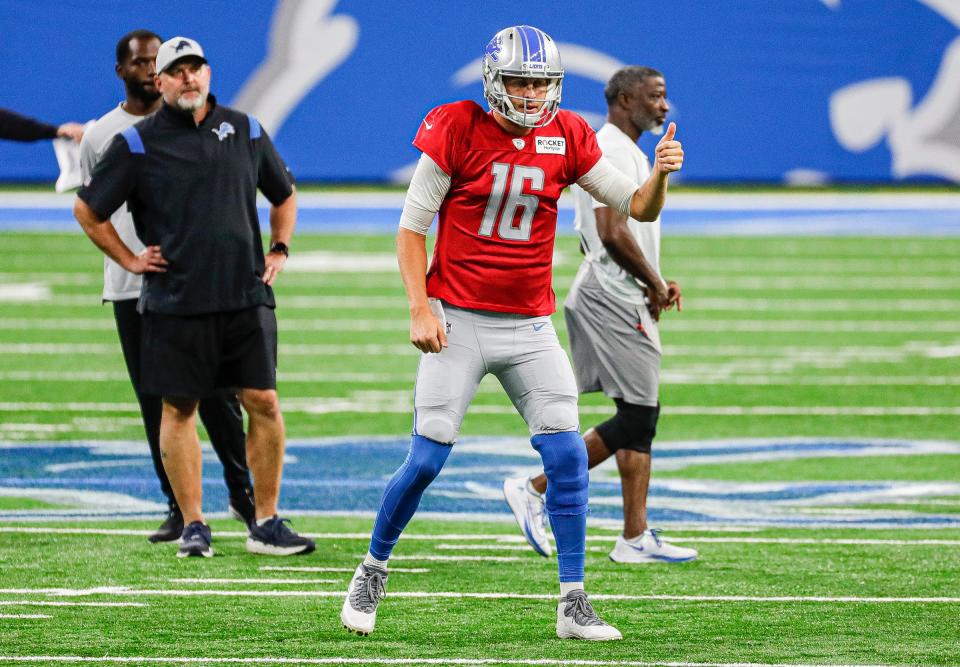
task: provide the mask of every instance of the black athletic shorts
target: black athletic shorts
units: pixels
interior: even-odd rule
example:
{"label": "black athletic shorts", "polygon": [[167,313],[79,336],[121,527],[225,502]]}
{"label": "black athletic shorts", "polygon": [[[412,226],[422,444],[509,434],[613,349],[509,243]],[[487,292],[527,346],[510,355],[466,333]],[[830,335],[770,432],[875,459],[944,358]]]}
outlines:
{"label": "black athletic shorts", "polygon": [[247,309],[194,316],[165,315],[149,311],[143,314],[143,335],[141,341],[141,363],[143,389],[145,393],[174,398],[203,398],[213,395],[218,388],[245,389],[276,389],[277,324],[274,310],[266,305]]}

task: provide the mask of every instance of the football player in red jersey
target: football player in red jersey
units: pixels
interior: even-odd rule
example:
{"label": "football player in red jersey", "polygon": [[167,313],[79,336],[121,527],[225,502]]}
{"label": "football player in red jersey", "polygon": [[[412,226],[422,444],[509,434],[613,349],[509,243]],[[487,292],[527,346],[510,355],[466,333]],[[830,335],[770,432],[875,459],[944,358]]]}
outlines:
{"label": "football player in red jersey", "polygon": [[[482,62],[484,91],[489,112],[471,100],[441,105],[426,115],[413,142],[422,154],[408,190],[397,238],[398,261],[411,312],[410,341],[423,352],[415,385],[414,430],[407,458],[388,484],[380,503],[368,554],[356,570],[341,611],[341,620],[348,629],[367,635],[374,630],[377,607],[384,594],[389,556],[427,487],[439,473],[457,437],[465,412],[485,374],[494,373],[529,427],[533,447],[541,456],[549,484],[546,506],[557,545],[561,595],[557,611],[558,637],[598,640],[622,639],[620,632],[597,617],[583,589],[588,477],[586,447],[578,431],[577,389],[569,360],[561,347],[549,316],[556,308],[551,282],[558,199],[564,187],[576,182],[599,201],[640,221],[655,221],[664,203],[669,173],[681,167],[684,153],[671,128],[657,147],[652,177],[640,187],[602,158],[593,130],[577,114],[559,109],[564,74],[556,44],[544,31],[525,25],[500,30],[487,45]],[[439,226],[433,259],[427,271],[426,234],[439,211]]]}

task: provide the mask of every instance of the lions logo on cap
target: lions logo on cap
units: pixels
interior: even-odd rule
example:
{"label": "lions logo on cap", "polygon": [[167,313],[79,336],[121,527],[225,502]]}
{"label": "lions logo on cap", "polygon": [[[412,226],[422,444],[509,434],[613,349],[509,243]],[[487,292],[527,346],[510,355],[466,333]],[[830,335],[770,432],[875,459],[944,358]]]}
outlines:
{"label": "lions logo on cap", "polygon": [[184,39],[177,43],[175,47],[175,52],[179,53],[182,49],[186,48],[190,48],[192,46],[190,42]]}

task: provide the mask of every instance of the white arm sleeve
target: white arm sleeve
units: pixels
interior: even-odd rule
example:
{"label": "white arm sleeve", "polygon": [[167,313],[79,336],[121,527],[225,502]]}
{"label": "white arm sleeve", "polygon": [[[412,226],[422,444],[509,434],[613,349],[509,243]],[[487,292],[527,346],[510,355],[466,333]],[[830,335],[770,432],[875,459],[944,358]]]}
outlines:
{"label": "white arm sleeve", "polygon": [[450,187],[451,179],[425,152],[420,158],[408,188],[399,224],[400,227],[408,229],[422,235],[426,235],[439,208]]}
{"label": "white arm sleeve", "polygon": [[605,157],[601,157],[594,167],[585,174],[576,182],[595,199],[629,217],[630,213],[630,204],[633,194],[638,190],[640,186],[618,169]]}

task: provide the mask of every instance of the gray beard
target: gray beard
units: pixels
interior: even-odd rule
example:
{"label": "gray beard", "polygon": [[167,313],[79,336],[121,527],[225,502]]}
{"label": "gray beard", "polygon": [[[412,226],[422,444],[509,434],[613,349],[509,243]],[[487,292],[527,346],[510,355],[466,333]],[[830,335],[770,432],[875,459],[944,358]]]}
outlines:
{"label": "gray beard", "polygon": [[188,112],[194,112],[202,108],[206,101],[205,96],[201,96],[194,101],[188,101],[182,97],[177,100],[177,107],[182,110]]}
{"label": "gray beard", "polygon": [[661,135],[664,131],[663,125],[658,125],[655,119],[648,118],[640,114],[636,114],[631,117],[631,121],[636,127],[642,131],[650,132],[655,135]]}

